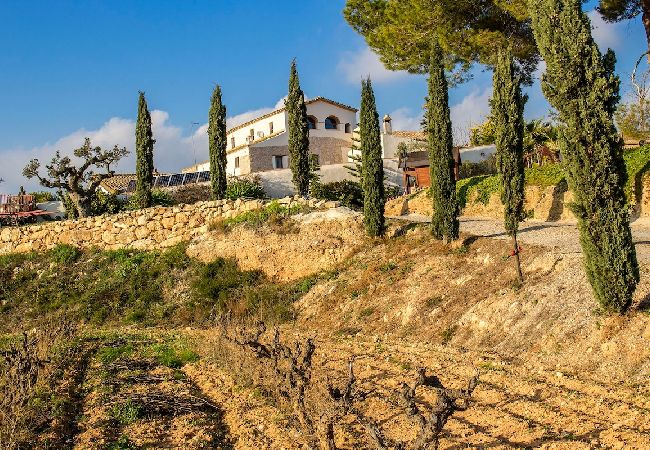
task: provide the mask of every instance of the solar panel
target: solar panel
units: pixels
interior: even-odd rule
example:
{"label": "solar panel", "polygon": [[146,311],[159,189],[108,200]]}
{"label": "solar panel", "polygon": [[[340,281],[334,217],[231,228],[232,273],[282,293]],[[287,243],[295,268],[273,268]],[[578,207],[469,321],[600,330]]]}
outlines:
{"label": "solar panel", "polygon": [[198,173],[196,172],[192,173],[186,173],[183,182],[184,186],[186,184],[188,184],[196,183],[198,177]]}
{"label": "solar panel", "polygon": [[196,182],[206,182],[210,180],[210,172],[208,171],[203,171],[198,174],[198,181]]}
{"label": "solar panel", "polygon": [[134,192],[136,188],[136,181],[134,180],[130,180],[127,186],[127,192]]}
{"label": "solar panel", "polygon": [[177,186],[182,185],[184,174],[173,174],[170,179],[168,186]]}
{"label": "solar panel", "polygon": [[161,176],[157,177],[155,181],[154,186],[159,187],[165,187],[168,185],[169,179],[170,177],[166,175],[165,176]]}

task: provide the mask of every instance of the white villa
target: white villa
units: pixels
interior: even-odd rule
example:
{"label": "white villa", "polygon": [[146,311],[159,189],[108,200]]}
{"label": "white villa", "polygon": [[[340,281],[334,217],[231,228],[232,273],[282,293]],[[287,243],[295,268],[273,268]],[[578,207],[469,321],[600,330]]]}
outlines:
{"label": "white villa", "polygon": [[[288,115],[284,107],[227,130],[227,174],[235,176],[288,168]],[[322,97],[317,97],[306,102],[310,133],[310,153],[317,156],[319,164],[323,166],[347,163],[349,150],[352,143],[352,132],[357,125],[356,120],[357,109]],[[197,165],[183,169],[184,173],[209,171],[209,160]]]}

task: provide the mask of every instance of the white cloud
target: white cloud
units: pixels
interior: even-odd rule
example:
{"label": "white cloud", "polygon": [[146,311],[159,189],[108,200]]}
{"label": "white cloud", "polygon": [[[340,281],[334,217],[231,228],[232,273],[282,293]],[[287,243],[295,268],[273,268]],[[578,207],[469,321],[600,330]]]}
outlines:
{"label": "white cloud", "polygon": [[402,107],[390,113],[392,121],[392,128],[396,131],[413,131],[421,129],[422,113],[418,114],[414,114],[410,108]]}
{"label": "white cloud", "polygon": [[385,68],[378,55],[372,51],[368,46],[355,52],[345,52],[342,54],[338,64],[338,71],[344,75],[347,82],[357,84],[370,75],[373,82],[379,83],[392,81],[404,78],[409,74],[404,71],[392,71]]}
{"label": "white cloud", "polygon": [[[116,145],[127,148],[131,153],[112,168],[117,172],[130,173],[135,172],[135,120],[113,117],[96,130],[79,129],[59,139],[53,143],[49,143],[29,149],[10,149],[0,150],[3,162],[0,172],[0,178],[4,179],[4,183],[0,184],[0,192],[15,193],[22,184],[29,191],[42,189],[35,179],[29,180],[22,176],[22,169],[28,161],[35,158],[41,160],[42,167],[50,161],[56,150],[60,150],[62,154],[72,156],[72,150],[82,145],[85,137],[90,138],[93,145],[110,148]],[[155,110],[151,112],[153,136],[156,141],[154,152],[154,167],[162,172],[179,172],[182,168],[207,159],[208,153],[207,123],[199,125],[191,134],[185,135],[180,127],[173,125],[168,112]],[[272,111],[277,108],[266,107],[246,112],[227,118],[228,127],[232,127]],[[275,106],[283,105],[283,98]]]}
{"label": "white cloud", "polygon": [[621,42],[620,23],[610,23],[605,21],[596,9],[586,12],[592,24],[592,35],[602,52],[605,51],[609,48],[616,49]]}
{"label": "white cloud", "polygon": [[[483,122],[490,112],[489,100],[492,92],[491,87],[481,90],[474,90],[455,105],[451,106],[450,110],[454,137],[454,143],[457,145],[466,145],[469,141],[469,132],[471,128]],[[422,112],[418,113],[414,113],[410,108],[402,107],[390,113],[394,130],[403,130],[407,131],[420,130],[423,116]]]}
{"label": "white cloud", "polygon": [[465,96],[461,102],[456,104],[451,107],[451,118],[456,145],[466,145],[469,141],[469,131],[472,127],[482,123],[489,114],[490,110],[489,100],[492,94],[492,88],[488,87],[481,91],[477,89]]}

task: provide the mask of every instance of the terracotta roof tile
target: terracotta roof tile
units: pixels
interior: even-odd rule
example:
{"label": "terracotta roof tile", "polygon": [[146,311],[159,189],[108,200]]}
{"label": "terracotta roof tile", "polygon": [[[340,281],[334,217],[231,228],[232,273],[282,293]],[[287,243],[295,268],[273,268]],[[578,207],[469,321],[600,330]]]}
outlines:
{"label": "terracotta roof tile", "polygon": [[136,174],[116,174],[109,178],[104,179],[100,184],[102,188],[111,193],[117,194],[126,191],[130,181],[136,181]]}
{"label": "terracotta roof tile", "polygon": [[421,139],[427,139],[427,135],[426,132],[420,131],[393,131],[392,135],[399,137],[416,139],[420,140]]}

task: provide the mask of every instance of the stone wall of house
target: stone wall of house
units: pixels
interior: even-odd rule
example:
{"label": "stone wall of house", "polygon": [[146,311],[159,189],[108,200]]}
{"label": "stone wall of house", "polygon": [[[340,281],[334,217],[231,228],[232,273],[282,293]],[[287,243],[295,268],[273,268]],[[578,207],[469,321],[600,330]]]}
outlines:
{"label": "stone wall of house", "polygon": [[[347,163],[347,156],[350,146],[350,142],[343,139],[328,137],[310,137],[310,153],[318,155],[320,164],[325,165],[340,164]],[[273,170],[272,156],[288,156],[288,146],[269,146],[267,147],[254,147],[250,149],[250,159],[249,166],[250,172],[257,172]]]}
{"label": "stone wall of house", "polygon": [[[248,211],[264,208],[268,202],[260,200],[236,201],[225,200],[200,202],[194,204],[169,207],[156,207],[123,213],[63,221],[51,222],[29,226],[0,228],[0,254],[29,252],[35,250],[45,250],[60,244],[69,244],[82,248],[94,247],[106,250],[125,248],[144,249],[155,249],[168,247],[187,241],[208,231],[209,226],[212,222],[233,217]],[[338,202],[309,201],[296,197],[288,197],[278,201],[288,206],[310,203],[309,207],[330,208],[338,206]]]}

